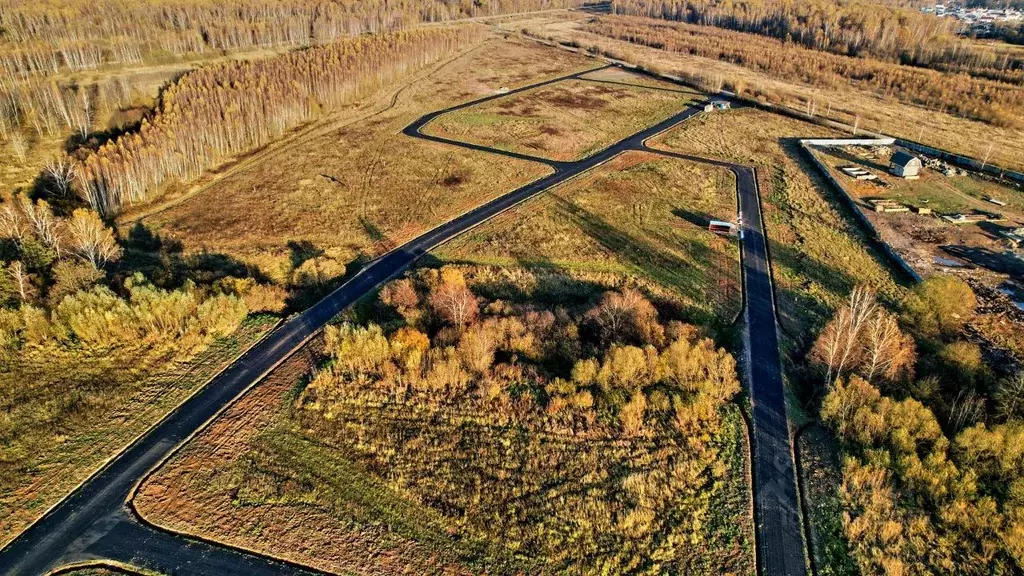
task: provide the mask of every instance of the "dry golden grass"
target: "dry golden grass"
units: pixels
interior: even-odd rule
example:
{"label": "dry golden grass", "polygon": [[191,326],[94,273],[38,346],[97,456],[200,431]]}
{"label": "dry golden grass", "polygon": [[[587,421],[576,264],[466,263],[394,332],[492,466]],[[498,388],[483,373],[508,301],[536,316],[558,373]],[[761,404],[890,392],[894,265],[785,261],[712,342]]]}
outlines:
{"label": "dry golden grass", "polygon": [[186,252],[205,250],[223,253],[259,268],[265,275],[281,281],[294,266],[296,246],[325,251],[342,261],[375,256],[483,202],[548,173],[544,166],[402,136],[400,130],[424,113],[488,94],[500,86],[517,86],[591,67],[593,61],[522,40],[494,39],[446,63],[419,74],[404,85],[381,93],[350,110],[343,110],[275,145],[225,168],[191,189],[164,198],[158,205],[140,207],[121,218],[122,232],[138,218],[158,234],[181,241]]}
{"label": "dry golden grass", "polygon": [[[459,513],[430,507],[416,491],[352,454],[333,434],[361,435],[350,427],[351,417],[396,430],[397,434],[420,427],[422,414],[405,414],[396,419],[390,410],[367,406],[338,413],[333,421],[319,424],[305,417],[296,403],[311,370],[322,363],[323,340],[316,340],[270,375],[268,379],[235,404],[143,484],[134,504],[145,518],[164,527],[299,562],[334,573],[383,575],[400,574],[478,574],[488,565],[487,573],[550,573],[552,559],[516,554],[515,546],[501,538],[489,539],[490,547],[460,528]],[[737,409],[731,405],[724,410],[725,426],[715,444],[721,442],[721,477],[694,497],[709,499],[711,517],[695,531],[704,539],[699,546],[680,549],[680,555],[692,558],[693,573],[749,573],[753,563],[752,532],[746,464],[749,455]],[[530,281],[526,273],[461,266],[471,287],[500,284],[530,300],[542,282],[598,293],[616,284],[608,274],[608,284],[578,281],[555,271],[542,271]],[[646,447],[617,442],[610,446],[584,448],[585,460],[595,454],[615,452],[622,467],[611,479],[602,480],[606,468],[595,469],[593,491],[625,474],[635,457],[642,458],[641,469],[656,465],[657,458],[640,457]],[[474,426],[449,428],[448,416],[429,418],[421,436],[414,433],[397,454],[435,434],[454,442]],[[555,510],[569,497],[581,497],[572,485],[523,495],[523,500],[540,498]],[[522,520],[545,533],[551,519],[543,514]],[[361,323],[359,311],[348,310],[345,318]],[[507,466],[522,466],[516,456],[504,456]],[[671,453],[678,447],[665,445],[658,453]],[[561,435],[554,445],[564,446],[569,439]],[[553,543],[571,546],[552,533]],[[469,446],[479,439],[465,439]],[[458,409],[449,416],[458,419]]]}
{"label": "dry golden grass", "polygon": [[972,157],[983,158],[990,153],[990,162],[1013,170],[1024,170],[1024,130],[997,127],[917,107],[900,104],[893,99],[854,89],[821,89],[776,78],[731,63],[636,45],[581,31],[578,27],[589,17],[581,15],[577,21],[554,19],[530,23],[515,29],[524,28],[532,34],[562,42],[574,43],[653,70],[695,78],[702,78],[707,84],[720,86],[724,81],[739,86],[744,94],[772,94],[779,102],[798,110],[805,110],[808,102],[815,102],[818,114],[826,113],[833,119],[854,124],[859,116],[859,128],[905,138]]}
{"label": "dry golden grass", "polygon": [[751,108],[740,107],[729,111],[718,111],[693,118],[651,142],[653,147],[716,158],[755,166],[757,170],[781,322],[790,335],[805,338],[825,320],[856,284],[868,285],[890,300],[899,299],[900,291],[887,264],[876,251],[869,248],[865,237],[842,207],[836,194],[814,171],[813,167],[800,150],[797,139],[835,135],[830,129]]}
{"label": "dry golden grass", "polygon": [[739,310],[740,297],[739,256],[737,240],[713,234],[706,229],[709,219],[734,220],[736,215],[735,177],[728,170],[641,152],[626,152],[604,165],[515,208],[435,250],[441,260],[511,267],[551,267],[567,270],[636,276],[657,283],[675,294],[686,305],[690,321],[696,324],[728,323]]}
{"label": "dry golden grass", "polygon": [[[191,361],[171,364],[156,372],[145,367],[110,366],[110,370],[137,375],[135,384],[119,388],[118,394],[92,399],[109,403],[109,409],[103,419],[86,422],[71,422],[61,437],[61,443],[45,454],[38,454],[27,463],[31,466],[17,484],[0,485],[0,547],[9,541],[103,463],[110,455],[115,453],[173,409],[277,323],[276,317],[251,317],[233,336],[216,342]],[[69,359],[53,359],[68,363]],[[128,381],[134,376],[123,376]]]}
{"label": "dry golden grass", "polygon": [[[241,506],[236,496],[250,463],[266,457],[259,454],[262,434],[286,417],[292,391],[321,360],[318,351],[324,346],[321,338],[315,340],[273,372],[263,383],[230,408],[205,431],[165,465],[142,486],[134,501],[137,510],[148,520],[170,529],[257,551],[334,572],[385,576],[396,574],[469,574],[464,568],[449,564],[423,545],[391,532],[385,525],[363,526],[338,521],[323,507],[315,504],[315,497],[307,501],[295,501],[286,497],[298,489],[294,475],[303,473],[301,466],[282,469],[281,479],[291,478],[278,487],[283,497],[264,506]],[[357,493],[367,487],[353,483],[351,487],[353,501],[349,506],[359,506]],[[314,459],[317,447],[306,445],[306,457]],[[368,504],[364,513],[375,513]],[[387,506],[388,502],[382,499],[377,504]],[[359,480],[366,475],[355,473]]]}
{"label": "dry golden grass", "polygon": [[698,92],[624,73],[605,78],[604,72],[597,72],[579,80],[574,79],[497,99],[441,116],[430,123],[424,130],[430,134],[554,160],[568,161],[582,159],[635,132],[671,115],[701,97]]}

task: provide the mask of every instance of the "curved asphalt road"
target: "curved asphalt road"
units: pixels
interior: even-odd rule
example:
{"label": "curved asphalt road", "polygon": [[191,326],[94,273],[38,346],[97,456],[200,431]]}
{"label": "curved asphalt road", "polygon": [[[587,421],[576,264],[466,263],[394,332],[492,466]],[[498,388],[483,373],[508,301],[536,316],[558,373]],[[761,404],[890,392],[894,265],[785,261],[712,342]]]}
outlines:
{"label": "curved asphalt road", "polygon": [[[549,188],[594,167],[627,150],[647,150],[645,140],[700,112],[704,104],[696,105],[578,162],[559,162],[421,134],[420,129],[438,115],[507,95],[498,94],[426,115],[404,130],[405,135],[547,164],[554,173],[493,200],[426,233],[378,259],[324,299],[282,325],[93,476],[0,552],[0,575],[41,575],[69,563],[100,559],[116,560],[169,575],[248,576],[313,573],[308,569],[239,550],[178,535],[148,525],[134,513],[129,502],[137,483],[211,419],[314,336],[333,316],[373,288],[409,267],[414,261],[438,245]],[[774,310],[756,188],[751,169],[726,165],[737,172],[747,237],[743,245],[746,298],[746,314],[750,329],[751,395],[754,404],[755,452],[755,497],[758,520],[757,540],[762,574],[803,574],[803,546],[797,521],[795,531],[789,529],[791,517],[795,518],[796,501],[790,442],[782,392]],[[586,74],[581,72],[510,91],[511,94]]]}

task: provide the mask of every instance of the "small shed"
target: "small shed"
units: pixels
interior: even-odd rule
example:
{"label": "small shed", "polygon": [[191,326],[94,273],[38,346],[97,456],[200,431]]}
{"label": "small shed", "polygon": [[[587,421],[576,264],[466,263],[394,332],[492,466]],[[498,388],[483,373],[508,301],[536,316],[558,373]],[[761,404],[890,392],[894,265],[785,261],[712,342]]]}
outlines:
{"label": "small shed", "polygon": [[901,150],[897,150],[891,157],[889,167],[891,173],[905,179],[915,179],[919,178],[922,165],[920,158]]}
{"label": "small shed", "polygon": [[735,233],[736,229],[736,225],[730,222],[711,220],[709,224],[709,231],[720,234],[731,235]]}

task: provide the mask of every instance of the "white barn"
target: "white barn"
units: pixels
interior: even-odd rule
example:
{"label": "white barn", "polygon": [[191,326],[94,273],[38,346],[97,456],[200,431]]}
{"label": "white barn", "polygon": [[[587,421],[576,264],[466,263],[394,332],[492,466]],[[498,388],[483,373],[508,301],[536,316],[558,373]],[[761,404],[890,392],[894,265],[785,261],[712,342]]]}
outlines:
{"label": "white barn", "polygon": [[922,167],[922,163],[919,158],[899,149],[892,155],[889,166],[890,172],[894,175],[907,179],[915,179],[919,178]]}

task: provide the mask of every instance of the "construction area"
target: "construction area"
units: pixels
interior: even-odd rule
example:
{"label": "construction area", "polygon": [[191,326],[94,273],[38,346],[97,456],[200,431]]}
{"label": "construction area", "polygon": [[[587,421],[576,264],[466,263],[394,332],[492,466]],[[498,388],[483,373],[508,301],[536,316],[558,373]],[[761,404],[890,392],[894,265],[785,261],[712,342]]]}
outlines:
{"label": "construction area", "polygon": [[935,158],[915,154],[885,143],[844,145],[832,142],[827,145],[814,145],[806,147],[833,182],[839,186],[875,229],[882,240],[894,249],[918,275],[925,277],[936,272],[969,272],[985,284],[1015,295],[1020,291],[1024,270],[1024,192],[1019,184],[962,169]]}

